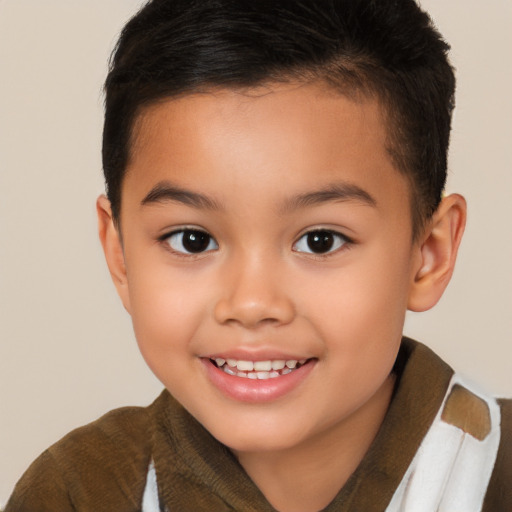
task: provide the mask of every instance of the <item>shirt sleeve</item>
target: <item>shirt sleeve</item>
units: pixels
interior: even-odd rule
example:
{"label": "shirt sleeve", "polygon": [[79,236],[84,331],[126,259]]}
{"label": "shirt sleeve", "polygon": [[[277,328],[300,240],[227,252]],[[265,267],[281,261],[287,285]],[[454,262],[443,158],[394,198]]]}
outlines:
{"label": "shirt sleeve", "polygon": [[17,484],[7,504],[4,512],[73,512],[76,510],[71,502],[70,497],[63,479],[55,462],[49,451],[46,451],[34,461],[24,474]]}
{"label": "shirt sleeve", "polygon": [[95,421],[71,432],[44,452],[28,469],[16,486],[4,512],[110,512],[114,511],[131,512],[139,512],[151,455],[151,438],[147,412],[142,408],[121,408],[107,414]]}

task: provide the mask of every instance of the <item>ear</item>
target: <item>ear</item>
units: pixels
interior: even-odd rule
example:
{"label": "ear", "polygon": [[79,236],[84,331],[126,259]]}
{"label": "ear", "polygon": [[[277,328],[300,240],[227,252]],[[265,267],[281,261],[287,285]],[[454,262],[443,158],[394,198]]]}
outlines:
{"label": "ear", "polygon": [[97,200],[96,205],[99,236],[103,249],[108,267],[114,284],[126,310],[130,313],[130,307],[128,283],[121,237],[119,230],[114,221],[109,200],[102,194]]}
{"label": "ear", "polygon": [[456,193],[442,199],[441,203],[432,218],[418,246],[419,255],[417,268],[415,269],[408,302],[408,309],[412,311],[425,311],[431,308],[438,302],[450,280],[453,273],[458,250],[464,230],[466,219],[466,202],[464,198]]}

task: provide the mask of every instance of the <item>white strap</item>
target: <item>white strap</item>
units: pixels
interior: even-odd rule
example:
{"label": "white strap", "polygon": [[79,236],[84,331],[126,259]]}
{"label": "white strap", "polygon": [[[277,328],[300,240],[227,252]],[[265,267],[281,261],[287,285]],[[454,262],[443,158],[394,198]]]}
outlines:
{"label": "white strap", "polygon": [[[495,399],[488,397],[455,375],[452,379],[442,405],[434,421],[389,505],[385,512],[480,512],[495,462],[500,440],[500,409]],[[460,384],[486,402],[489,408],[491,423],[491,431],[483,441],[479,440],[457,427],[441,421],[441,416],[446,400],[454,384]]]}

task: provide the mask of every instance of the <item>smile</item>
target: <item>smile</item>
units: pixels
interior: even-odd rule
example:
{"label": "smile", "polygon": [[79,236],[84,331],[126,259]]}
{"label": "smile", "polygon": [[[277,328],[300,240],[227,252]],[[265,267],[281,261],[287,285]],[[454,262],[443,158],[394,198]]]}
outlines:
{"label": "smile", "polygon": [[247,357],[242,359],[234,359],[227,355],[223,357],[219,354],[201,358],[202,363],[211,384],[229,398],[238,402],[261,403],[274,401],[292,392],[307,380],[318,362],[318,358],[296,359],[289,356],[281,359],[251,360]]}
{"label": "smile", "polygon": [[307,362],[307,359],[293,360],[276,360],[254,361],[217,358],[210,360],[212,363],[227,374],[233,376],[255,380],[263,380],[275,378],[288,374],[298,369]]}

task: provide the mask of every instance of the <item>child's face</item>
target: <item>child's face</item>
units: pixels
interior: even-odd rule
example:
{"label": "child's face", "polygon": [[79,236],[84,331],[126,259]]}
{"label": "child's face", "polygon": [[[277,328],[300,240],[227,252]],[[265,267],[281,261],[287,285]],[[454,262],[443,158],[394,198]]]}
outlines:
{"label": "child's face", "polygon": [[[271,450],[297,446],[330,432],[340,432],[376,401],[389,399],[389,377],[400,343],[408,296],[418,265],[417,248],[412,242],[409,189],[405,178],[395,170],[386,148],[385,126],[377,102],[354,102],[319,85],[283,85],[250,93],[224,91],[192,95],[158,104],[148,109],[137,125],[133,154],[122,188],[121,224],[127,280],[118,287],[132,318],[138,342],[148,365],[169,390],[217,439],[236,450]],[[276,369],[272,374],[232,376],[211,362],[216,359],[243,361],[229,373],[245,372],[256,361],[267,371],[270,360]],[[288,374],[281,361],[303,361]]]}

